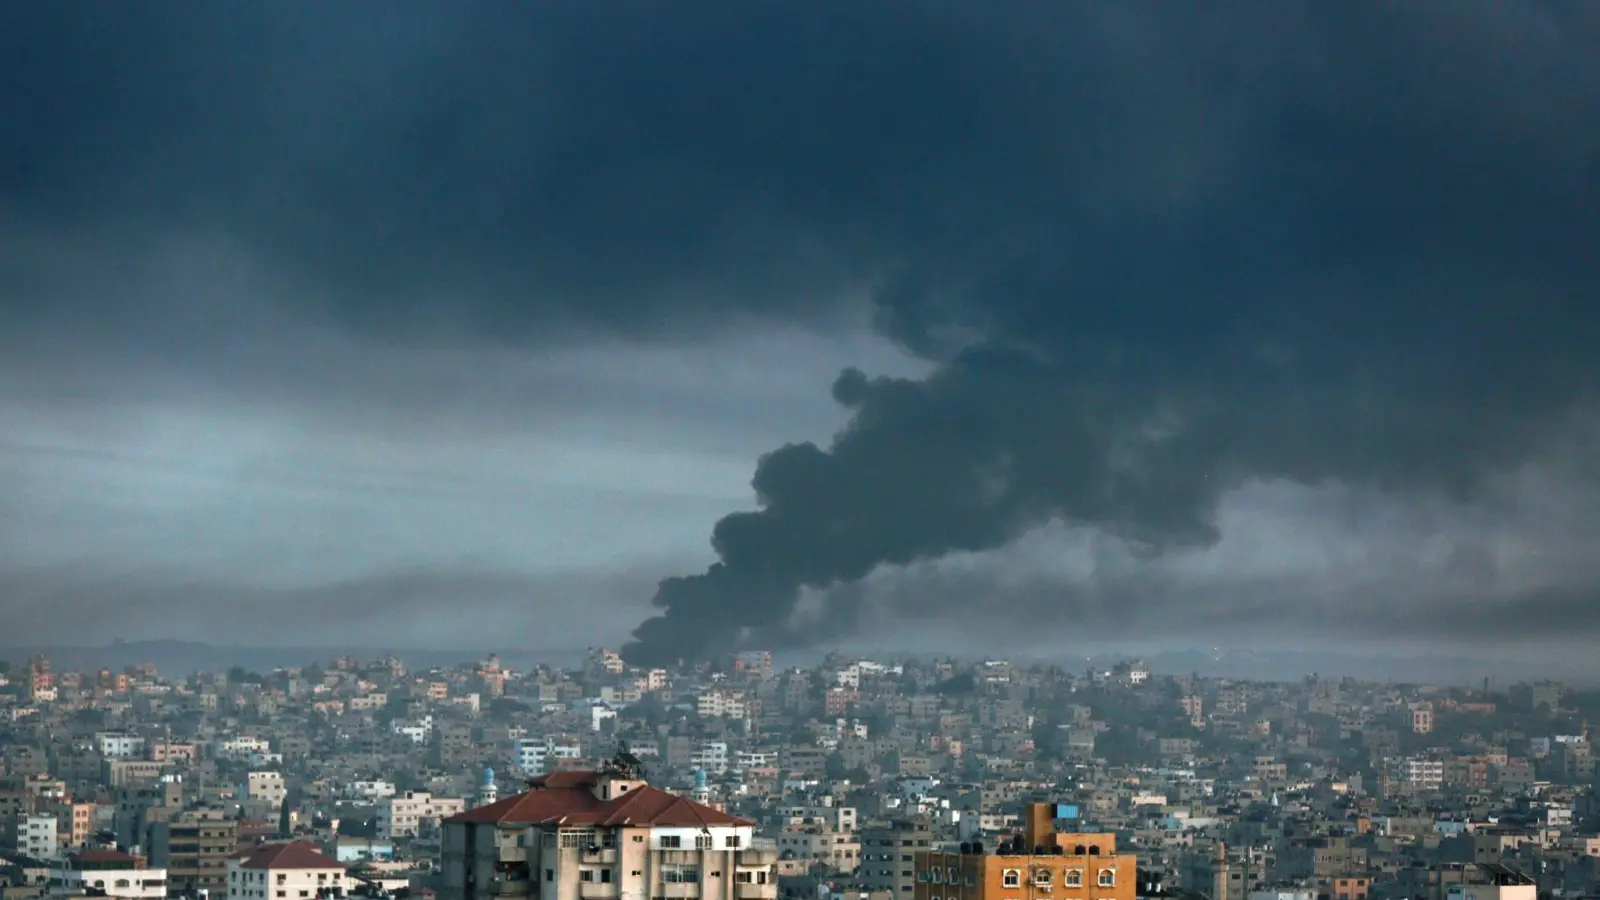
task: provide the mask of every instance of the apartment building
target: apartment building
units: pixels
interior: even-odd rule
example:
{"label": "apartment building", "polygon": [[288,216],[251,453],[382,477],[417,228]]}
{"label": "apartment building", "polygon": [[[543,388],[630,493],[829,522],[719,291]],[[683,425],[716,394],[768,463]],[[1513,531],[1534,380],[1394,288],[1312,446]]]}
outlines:
{"label": "apartment building", "polygon": [[51,873],[48,893],[75,896],[88,894],[123,900],[164,900],[167,896],[167,873],[164,869],[146,867],[145,861],[122,851],[101,849],[81,852],[68,857],[64,867]]}
{"label": "apartment building", "polygon": [[237,849],[237,822],[220,809],[198,808],[180,812],[167,821],[151,822],[148,828],[148,845],[151,866],[166,869],[172,893],[193,893],[202,889],[214,892],[221,892],[227,886],[228,864]]}
{"label": "apartment building", "polygon": [[924,820],[899,819],[865,828],[860,831],[861,859],[856,873],[857,881],[866,891],[887,891],[893,900],[912,900],[915,889],[915,854],[930,848],[933,835],[931,822]]}
{"label": "apartment building", "polygon": [[258,846],[248,857],[231,859],[228,867],[227,884],[227,900],[331,900],[344,897],[347,886],[347,866],[335,859],[324,855],[310,842],[294,841]]}
{"label": "apartment building", "polygon": [[463,812],[466,807],[465,800],[458,798],[438,798],[424,791],[409,791],[385,799],[378,804],[377,831],[380,838],[391,840],[402,837],[416,837],[421,830],[435,828],[442,819]]}
{"label": "apartment building", "polygon": [[53,815],[34,814],[25,816],[18,821],[16,828],[17,833],[16,842],[18,850],[28,857],[37,860],[47,860],[55,858],[59,854],[60,845],[57,816]]}
{"label": "apartment building", "polygon": [[705,718],[719,718],[726,717],[740,719],[747,718],[748,712],[744,693],[723,688],[714,688],[700,692],[696,697],[696,711],[698,716]]}
{"label": "apartment building", "polygon": [[776,900],[776,847],[754,845],[753,823],[648,785],[643,779],[635,758],[622,756],[599,771],[562,771],[532,780],[527,791],[445,820],[440,900],[480,900],[537,897],[541,900],[639,900],[646,897],[680,900]]}
{"label": "apartment building", "polygon": [[243,793],[247,799],[259,801],[271,807],[281,806],[286,796],[286,786],[282,773],[275,771],[248,772]]}
{"label": "apartment building", "polygon": [[1026,894],[1033,897],[1050,896],[1054,889],[1075,900],[1134,900],[1137,891],[1136,856],[1116,852],[1115,835],[1107,833],[1059,833],[1054,830],[1054,804],[1035,803],[1028,806],[1022,831],[1009,837],[988,853],[982,843],[963,843],[957,851],[920,851],[915,854],[914,900],[1004,900]]}

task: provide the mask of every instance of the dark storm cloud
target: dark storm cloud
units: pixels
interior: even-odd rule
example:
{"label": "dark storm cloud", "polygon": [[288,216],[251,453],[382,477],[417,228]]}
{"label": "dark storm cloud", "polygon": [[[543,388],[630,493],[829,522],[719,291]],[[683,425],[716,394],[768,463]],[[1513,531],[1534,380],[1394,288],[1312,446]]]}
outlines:
{"label": "dark storm cloud", "polygon": [[[1540,459],[1560,436],[1589,422],[1599,334],[1600,13],[1588,2],[1441,2],[1225,4],[1190,13],[1167,4],[407,4],[10,4],[0,14],[0,118],[18,138],[0,148],[0,231],[45,247],[88,240],[119,248],[136,267],[151,239],[199,234],[239,247],[280,286],[265,302],[275,314],[397,340],[531,343],[576,329],[645,336],[698,334],[766,317],[818,321],[865,288],[882,331],[942,367],[926,381],[842,374],[833,394],[855,417],[833,447],[787,446],[762,459],[754,483],[763,508],[726,517],[713,531],[720,562],[704,575],[665,581],[631,651],[642,661],[712,653],[752,635],[785,635],[803,589],[852,583],[879,567],[998,547],[1040,522],[1057,518],[1114,533],[1147,555],[1215,541],[1218,498],[1251,478],[1348,482],[1474,501],[1485,477]],[[4,253],[13,343],[119,332],[114,344],[150,339],[172,366],[216,374],[257,338],[226,286],[187,301],[117,294],[16,250]]]}

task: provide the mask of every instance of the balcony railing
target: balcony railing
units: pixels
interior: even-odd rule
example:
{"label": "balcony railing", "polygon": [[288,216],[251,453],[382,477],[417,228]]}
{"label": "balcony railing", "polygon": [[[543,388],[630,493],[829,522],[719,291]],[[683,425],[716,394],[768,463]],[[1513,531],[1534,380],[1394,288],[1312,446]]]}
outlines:
{"label": "balcony railing", "polygon": [[740,883],[735,885],[735,900],[776,900],[778,886],[775,880],[767,884],[747,883]]}

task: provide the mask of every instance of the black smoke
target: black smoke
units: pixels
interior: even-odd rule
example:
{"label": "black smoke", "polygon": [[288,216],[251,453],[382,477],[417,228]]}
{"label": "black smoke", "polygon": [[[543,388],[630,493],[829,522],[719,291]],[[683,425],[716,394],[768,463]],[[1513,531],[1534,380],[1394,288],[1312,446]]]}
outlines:
{"label": "black smoke", "polygon": [[[927,381],[876,379],[846,371],[833,390],[853,418],[831,446],[789,445],[761,459],[753,482],[760,510],[726,516],[712,531],[719,562],[704,574],[664,580],[655,599],[663,614],[642,624],[627,652],[643,662],[720,652],[743,641],[808,643],[816,636],[791,624],[802,590],[851,585],[878,567],[997,547],[1051,519],[1112,533],[1147,555],[1215,540],[1218,498],[1253,478],[1344,484],[1473,504],[1486,485],[1594,423],[1600,331],[1600,263],[1587,245],[1600,230],[1600,140],[1580,109],[1600,99],[1596,65],[1578,56],[1600,36],[1575,6],[1527,4],[1512,10],[1467,4],[1301,20],[1304,61],[1287,65],[1242,35],[1203,30],[1188,40],[1151,40],[1152,62],[1173,79],[1149,95],[1118,95],[1123,107],[1088,100],[1052,140],[1061,171],[1011,208],[987,210],[962,239],[936,240],[876,293],[879,324],[911,350],[936,358],[960,346]],[[1098,97],[1116,91],[1072,72],[1042,74],[1041,94]],[[1208,163],[1207,153],[1223,156],[1222,171],[1174,197],[1159,180]],[[1162,158],[1143,190],[1121,180],[1128,160]],[[1188,77],[1193,109],[1172,106]],[[1008,175],[974,167],[972,185]]]}

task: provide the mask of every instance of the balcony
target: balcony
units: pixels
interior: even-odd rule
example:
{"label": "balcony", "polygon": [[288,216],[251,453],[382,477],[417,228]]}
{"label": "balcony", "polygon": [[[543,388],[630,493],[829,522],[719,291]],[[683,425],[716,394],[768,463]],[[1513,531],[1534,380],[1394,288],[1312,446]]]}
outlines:
{"label": "balcony", "polygon": [[616,900],[619,896],[619,885],[615,883],[585,882],[580,882],[580,888],[579,895],[582,900]]}
{"label": "balcony", "polygon": [[767,884],[741,883],[735,885],[735,900],[776,900],[778,886],[775,880]]}
{"label": "balcony", "polygon": [[744,867],[769,866],[775,863],[778,859],[779,853],[776,846],[765,846],[759,845],[738,851],[737,858],[737,864]]}
{"label": "balcony", "polygon": [[529,892],[532,881],[525,879],[513,879],[511,880],[493,880],[489,886],[489,893],[494,896],[526,896]]}
{"label": "balcony", "polygon": [[615,847],[590,849],[586,848],[579,852],[582,863],[595,865],[614,865],[618,858],[618,851]]}
{"label": "balcony", "polygon": [[658,888],[659,896],[673,900],[697,900],[700,896],[700,885],[696,883],[663,883]]}

